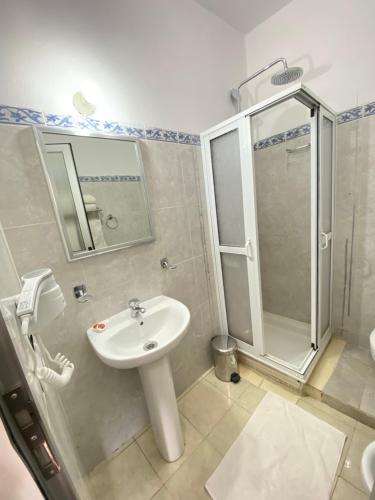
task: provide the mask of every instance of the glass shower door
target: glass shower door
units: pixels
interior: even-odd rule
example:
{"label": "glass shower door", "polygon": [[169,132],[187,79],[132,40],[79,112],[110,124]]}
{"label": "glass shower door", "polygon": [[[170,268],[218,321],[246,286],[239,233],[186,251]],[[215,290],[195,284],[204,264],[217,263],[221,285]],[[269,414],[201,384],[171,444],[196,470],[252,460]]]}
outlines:
{"label": "glass shower door", "polygon": [[253,162],[257,211],[258,237],[263,320],[264,347],[267,358],[292,370],[302,373],[305,365],[311,354],[312,345],[315,341],[316,333],[316,264],[316,196],[315,127],[316,119],[312,110],[312,106],[292,97],[267,108],[263,109],[251,116],[251,128],[253,136]]}
{"label": "glass shower door", "polygon": [[207,165],[211,167],[205,170],[211,214],[216,214],[212,221],[212,236],[215,256],[222,329],[238,340],[241,348],[258,353],[262,351],[261,319],[259,301],[259,272],[257,255],[255,209],[253,195],[253,178],[251,172],[251,150],[249,118],[241,118],[231,125],[222,127],[206,137],[203,144]]}
{"label": "glass shower door", "polygon": [[319,169],[319,190],[320,194],[319,203],[319,222],[320,240],[319,263],[319,313],[318,330],[319,340],[323,338],[329,332],[331,324],[331,316],[332,298],[331,294],[332,286],[332,257],[333,241],[332,237],[333,221],[333,178],[334,174],[333,170],[334,160],[334,116],[321,107],[319,121],[320,148]]}

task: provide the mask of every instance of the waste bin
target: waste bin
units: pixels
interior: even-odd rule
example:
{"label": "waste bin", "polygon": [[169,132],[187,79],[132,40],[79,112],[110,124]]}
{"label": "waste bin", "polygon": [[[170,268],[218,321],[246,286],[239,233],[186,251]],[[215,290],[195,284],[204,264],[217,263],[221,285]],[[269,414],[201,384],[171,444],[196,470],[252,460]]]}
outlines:
{"label": "waste bin", "polygon": [[240,381],[238,358],[237,343],[232,337],[225,335],[219,335],[212,338],[211,342],[214,358],[215,375],[221,380],[227,382],[232,382],[236,383]]}

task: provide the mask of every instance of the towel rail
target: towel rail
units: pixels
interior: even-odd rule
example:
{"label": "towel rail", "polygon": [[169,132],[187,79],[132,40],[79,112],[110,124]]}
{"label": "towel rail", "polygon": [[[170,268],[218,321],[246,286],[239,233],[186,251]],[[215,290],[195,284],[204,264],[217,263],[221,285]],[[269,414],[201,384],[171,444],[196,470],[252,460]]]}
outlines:
{"label": "towel rail", "polygon": [[293,148],[286,148],[286,152],[289,153],[299,152],[305,150],[312,148],[310,144],[306,144],[301,146],[291,149]]}

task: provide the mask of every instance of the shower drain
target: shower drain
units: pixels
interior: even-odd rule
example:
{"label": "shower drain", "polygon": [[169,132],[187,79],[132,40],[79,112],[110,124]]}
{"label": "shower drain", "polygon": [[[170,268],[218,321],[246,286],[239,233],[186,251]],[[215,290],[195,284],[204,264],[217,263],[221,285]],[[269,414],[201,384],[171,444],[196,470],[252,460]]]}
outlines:
{"label": "shower drain", "polygon": [[150,341],[146,343],[145,343],[143,347],[143,348],[145,351],[149,351],[157,347],[158,345],[159,344],[155,341]]}

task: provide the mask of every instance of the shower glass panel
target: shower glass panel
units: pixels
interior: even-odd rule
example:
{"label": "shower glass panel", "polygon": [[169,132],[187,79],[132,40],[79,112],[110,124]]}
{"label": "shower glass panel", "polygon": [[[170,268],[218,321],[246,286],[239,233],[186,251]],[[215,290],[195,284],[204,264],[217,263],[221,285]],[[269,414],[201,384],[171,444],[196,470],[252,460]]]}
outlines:
{"label": "shower glass panel", "polygon": [[320,133],[321,140],[320,157],[320,220],[321,240],[320,263],[320,287],[320,323],[319,327],[321,338],[327,332],[330,326],[331,296],[331,276],[332,244],[332,211],[333,165],[333,153],[334,129],[333,118],[326,116],[323,110],[320,123],[321,128]]}
{"label": "shower glass panel", "polygon": [[[222,301],[225,311],[225,317],[228,333],[239,340],[251,346],[253,345],[253,333],[251,311],[250,285],[252,281],[251,270],[252,263],[249,258],[249,226],[249,219],[245,217],[248,198],[244,195],[243,188],[246,183],[244,179],[250,172],[244,172],[244,164],[241,145],[241,131],[239,127],[233,126],[225,129],[214,137],[210,139],[209,144],[212,172],[213,194],[216,211],[218,258],[218,264],[221,269],[221,277],[223,289]],[[248,147],[250,155],[250,142]]]}
{"label": "shower glass panel", "polygon": [[251,314],[249,305],[250,301],[247,272],[247,257],[242,255],[230,254],[221,253],[221,260],[224,290],[228,329],[232,336],[244,342],[248,342],[252,344],[253,340],[251,324]]}
{"label": "shower glass panel", "polygon": [[239,132],[237,128],[227,133],[212,140],[211,148],[214,182],[219,240],[219,244],[227,246],[243,246],[245,242],[243,204],[240,152],[239,141]]}
{"label": "shower glass panel", "polygon": [[262,296],[264,343],[265,355],[281,360],[285,365],[300,370],[311,350],[311,206],[312,202],[311,195],[312,170],[311,165],[310,108],[295,99],[291,98],[261,112],[252,117],[251,125],[254,147],[254,168],[258,229],[258,238]]}

